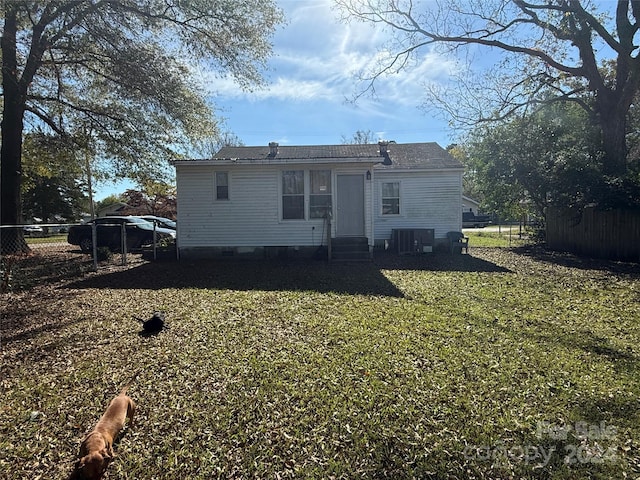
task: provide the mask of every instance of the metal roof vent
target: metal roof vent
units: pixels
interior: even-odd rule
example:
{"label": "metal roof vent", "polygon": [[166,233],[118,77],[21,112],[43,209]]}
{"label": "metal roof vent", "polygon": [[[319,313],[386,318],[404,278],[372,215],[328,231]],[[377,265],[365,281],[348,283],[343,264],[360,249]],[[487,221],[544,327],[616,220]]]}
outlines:
{"label": "metal roof vent", "polygon": [[270,151],[269,156],[274,157],[277,155],[278,151],[279,144],[276,142],[271,142],[270,141],[269,146]]}

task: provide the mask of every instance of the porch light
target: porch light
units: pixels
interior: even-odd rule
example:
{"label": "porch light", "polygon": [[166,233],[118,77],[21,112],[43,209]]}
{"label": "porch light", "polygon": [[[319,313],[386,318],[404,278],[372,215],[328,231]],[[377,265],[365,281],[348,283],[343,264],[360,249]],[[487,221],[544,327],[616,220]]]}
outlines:
{"label": "porch light", "polygon": [[371,180],[371,172],[369,169],[366,173],[366,178],[367,180]]}

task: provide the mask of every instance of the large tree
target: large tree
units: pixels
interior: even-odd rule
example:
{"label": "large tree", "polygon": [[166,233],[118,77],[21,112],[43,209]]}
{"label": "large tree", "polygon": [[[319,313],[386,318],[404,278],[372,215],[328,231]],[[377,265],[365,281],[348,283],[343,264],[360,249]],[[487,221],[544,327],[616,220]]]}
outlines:
{"label": "large tree", "polygon": [[[603,178],[599,168],[599,153],[597,137],[584,117],[586,113],[574,105],[554,104],[525,117],[516,118],[498,123],[486,124],[474,130],[464,148],[468,159],[467,168],[473,172],[478,186],[483,196],[485,207],[502,216],[509,216],[519,209],[527,208],[539,218],[544,217],[547,205],[570,206],[583,206],[596,200],[602,202],[607,200],[613,207],[614,199],[602,196]],[[628,203],[631,199],[623,197],[621,191],[615,203]]]}
{"label": "large tree", "polygon": [[[450,52],[465,46],[489,49],[502,52],[504,71],[492,71],[489,78],[507,80],[492,85],[488,82],[477,86],[476,92],[494,92],[491,110],[481,108],[477,121],[499,118],[544,102],[570,101],[576,103],[586,110],[601,130],[602,148],[605,154],[602,161],[603,174],[612,177],[625,176],[628,166],[627,145],[626,140],[629,110],[640,85],[640,59],[638,55],[639,1],[625,0],[602,2],[571,0],[451,0],[436,2],[415,2],[411,0],[335,0],[347,20],[356,19],[388,27],[393,33],[390,43],[385,49],[388,55],[366,78],[370,87],[381,74],[396,72],[410,66],[418,53],[426,49],[441,47]],[[449,105],[451,112],[460,112],[464,104]],[[612,68],[603,68],[605,60]],[[468,77],[466,87],[472,83]]]}
{"label": "large tree", "polygon": [[[47,128],[61,136],[86,139],[80,147],[109,163],[108,170],[118,177],[149,177],[159,163],[175,155],[176,146],[185,138],[210,135],[215,127],[210,110],[193,79],[198,72],[206,70],[218,75],[231,75],[243,89],[259,84],[264,63],[271,52],[270,37],[283,16],[272,0],[169,0],[27,1],[14,0],[0,4],[4,21],[1,40],[3,97],[1,163],[1,225],[21,223],[22,141],[25,128]],[[21,248],[19,238],[2,235],[4,252]]]}
{"label": "large tree", "polygon": [[177,215],[177,207],[176,190],[173,186],[159,182],[151,182],[145,182],[142,190],[126,190],[121,196],[122,201],[128,205],[123,214],[140,215],[151,215],[175,219]]}

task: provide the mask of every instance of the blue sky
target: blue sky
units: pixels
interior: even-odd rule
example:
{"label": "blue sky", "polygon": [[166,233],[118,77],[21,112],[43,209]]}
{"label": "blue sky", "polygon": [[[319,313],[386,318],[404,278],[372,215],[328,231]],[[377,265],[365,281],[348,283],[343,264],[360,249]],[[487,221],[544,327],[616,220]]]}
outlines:
{"label": "blue sky", "polygon": [[[444,147],[455,140],[454,132],[450,131],[446,121],[420,108],[424,95],[424,84],[430,82],[446,82],[455,63],[432,52],[422,52],[417,64],[407,72],[379,79],[375,97],[364,95],[355,102],[349,101],[364,88],[357,82],[357,72],[369,68],[379,57],[379,51],[387,38],[386,33],[367,24],[357,23],[346,24],[339,21],[337,12],[332,9],[333,0],[281,0],[277,3],[284,11],[287,23],[278,30],[273,38],[274,54],[265,73],[266,87],[245,93],[230,79],[203,74],[202,83],[216,109],[217,115],[224,120],[223,128],[235,134],[247,145],[266,145],[273,140],[283,145],[339,144],[343,136],[350,138],[357,130],[372,131],[376,137],[401,143],[435,141]],[[96,186],[95,199],[100,200],[111,194],[117,194],[135,186],[128,182],[116,183],[107,182]]]}
{"label": "blue sky", "polygon": [[400,142],[437,141],[445,146],[451,137],[445,121],[430,118],[419,107],[425,82],[445,80],[453,63],[434,54],[424,53],[419,64],[407,72],[382,79],[376,84],[376,97],[363,96],[355,103],[349,101],[364,87],[358,84],[356,72],[371,66],[378,57],[379,51],[386,39],[385,32],[363,23],[342,24],[332,8],[333,0],[288,0],[278,2],[285,12],[288,23],[274,37],[274,56],[269,63],[270,69],[266,74],[269,85],[264,89],[249,93],[241,92],[229,81],[213,79],[208,86],[215,104],[226,121],[226,126],[248,145],[265,145],[272,141],[290,145],[340,143],[343,135],[349,137],[358,130],[371,130],[377,137]]}

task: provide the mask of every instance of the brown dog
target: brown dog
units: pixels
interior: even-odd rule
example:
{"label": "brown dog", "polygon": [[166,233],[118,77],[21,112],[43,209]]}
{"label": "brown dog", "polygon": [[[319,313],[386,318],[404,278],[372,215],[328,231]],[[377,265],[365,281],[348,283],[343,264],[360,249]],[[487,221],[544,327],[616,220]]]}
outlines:
{"label": "brown dog", "polygon": [[107,409],[93,430],[84,437],[81,444],[79,454],[80,458],[75,465],[76,477],[92,480],[97,480],[101,478],[108,466],[114,455],[112,445],[114,440],[129,417],[129,425],[133,427],[133,416],[136,404],[126,393],[129,385],[122,389],[119,395],[112,400]]}

